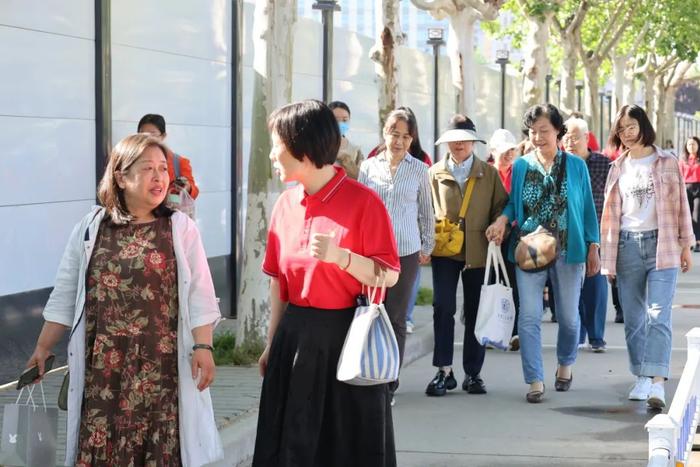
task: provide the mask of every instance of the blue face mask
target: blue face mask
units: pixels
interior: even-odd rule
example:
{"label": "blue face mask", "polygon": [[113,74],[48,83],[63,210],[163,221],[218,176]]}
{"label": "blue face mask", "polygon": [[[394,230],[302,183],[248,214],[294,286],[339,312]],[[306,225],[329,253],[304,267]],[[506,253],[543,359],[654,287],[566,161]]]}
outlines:
{"label": "blue face mask", "polygon": [[349,122],[345,121],[346,122],[338,122],[338,125],[341,136],[345,137],[347,134],[349,130]]}

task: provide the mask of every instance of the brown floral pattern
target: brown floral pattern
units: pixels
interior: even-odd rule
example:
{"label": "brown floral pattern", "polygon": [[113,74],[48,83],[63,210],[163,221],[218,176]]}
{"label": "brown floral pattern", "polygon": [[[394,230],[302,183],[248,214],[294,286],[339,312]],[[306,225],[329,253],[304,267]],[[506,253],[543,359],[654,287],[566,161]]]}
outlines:
{"label": "brown floral pattern", "polygon": [[177,344],[178,306],[177,273],[170,218],[160,218],[147,224],[116,226],[106,221],[101,224],[87,274],[86,319],[86,368],[77,467],[115,466],[181,466],[178,420],[178,389]]}

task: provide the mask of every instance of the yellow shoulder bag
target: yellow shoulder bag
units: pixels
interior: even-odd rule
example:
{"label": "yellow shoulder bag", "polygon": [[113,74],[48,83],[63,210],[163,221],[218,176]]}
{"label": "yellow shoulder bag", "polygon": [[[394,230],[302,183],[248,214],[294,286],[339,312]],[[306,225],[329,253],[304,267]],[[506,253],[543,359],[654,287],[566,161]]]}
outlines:
{"label": "yellow shoulder bag", "polygon": [[475,182],[475,177],[471,177],[468,181],[459,214],[459,219],[457,223],[450,221],[447,217],[437,220],[435,224],[435,246],[432,255],[446,257],[453,256],[459,254],[464,243],[464,234],[463,227],[468,205],[472,194]]}

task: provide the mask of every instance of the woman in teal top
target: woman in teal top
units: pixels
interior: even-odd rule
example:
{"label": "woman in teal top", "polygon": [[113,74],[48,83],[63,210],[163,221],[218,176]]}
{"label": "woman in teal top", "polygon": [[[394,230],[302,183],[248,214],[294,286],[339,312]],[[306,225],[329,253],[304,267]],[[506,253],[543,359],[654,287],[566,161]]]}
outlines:
{"label": "woman in teal top", "polygon": [[[548,104],[531,107],[525,114],[524,123],[535,150],[517,160],[513,167],[512,189],[509,201],[502,214],[486,231],[487,239],[501,244],[506,226],[515,220],[520,228],[518,235],[513,235],[508,257],[514,262],[514,250],[517,237],[534,231],[540,225],[548,228],[553,224],[558,229],[561,247],[560,257],[549,269],[531,273],[515,268],[520,301],[520,311],[518,322],[524,378],[530,386],[526,399],[531,403],[541,402],[545,391],[541,346],[542,295],[547,279],[551,279],[554,289],[558,323],[557,353],[558,365],[555,377],[555,390],[567,392],[573,380],[572,366],[576,359],[579,328],[578,303],[584,276],[596,274],[600,268],[599,247],[599,231],[588,171],[584,161],[559,150],[559,142],[565,131],[563,118],[555,106]],[[562,170],[561,183],[557,183]]]}

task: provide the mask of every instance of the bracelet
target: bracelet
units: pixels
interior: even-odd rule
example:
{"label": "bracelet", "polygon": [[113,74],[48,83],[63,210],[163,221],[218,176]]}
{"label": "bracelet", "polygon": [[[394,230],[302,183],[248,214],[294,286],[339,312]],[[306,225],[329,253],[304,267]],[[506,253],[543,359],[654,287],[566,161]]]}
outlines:
{"label": "bracelet", "polygon": [[205,344],[194,344],[192,348],[193,351],[200,349],[203,349],[208,350],[213,352],[214,350],[214,349],[211,345]]}
{"label": "bracelet", "polygon": [[352,258],[352,253],[349,249],[344,250],[348,253],[348,262],[346,266],[344,267],[340,267],[341,270],[345,271],[350,267]]}

